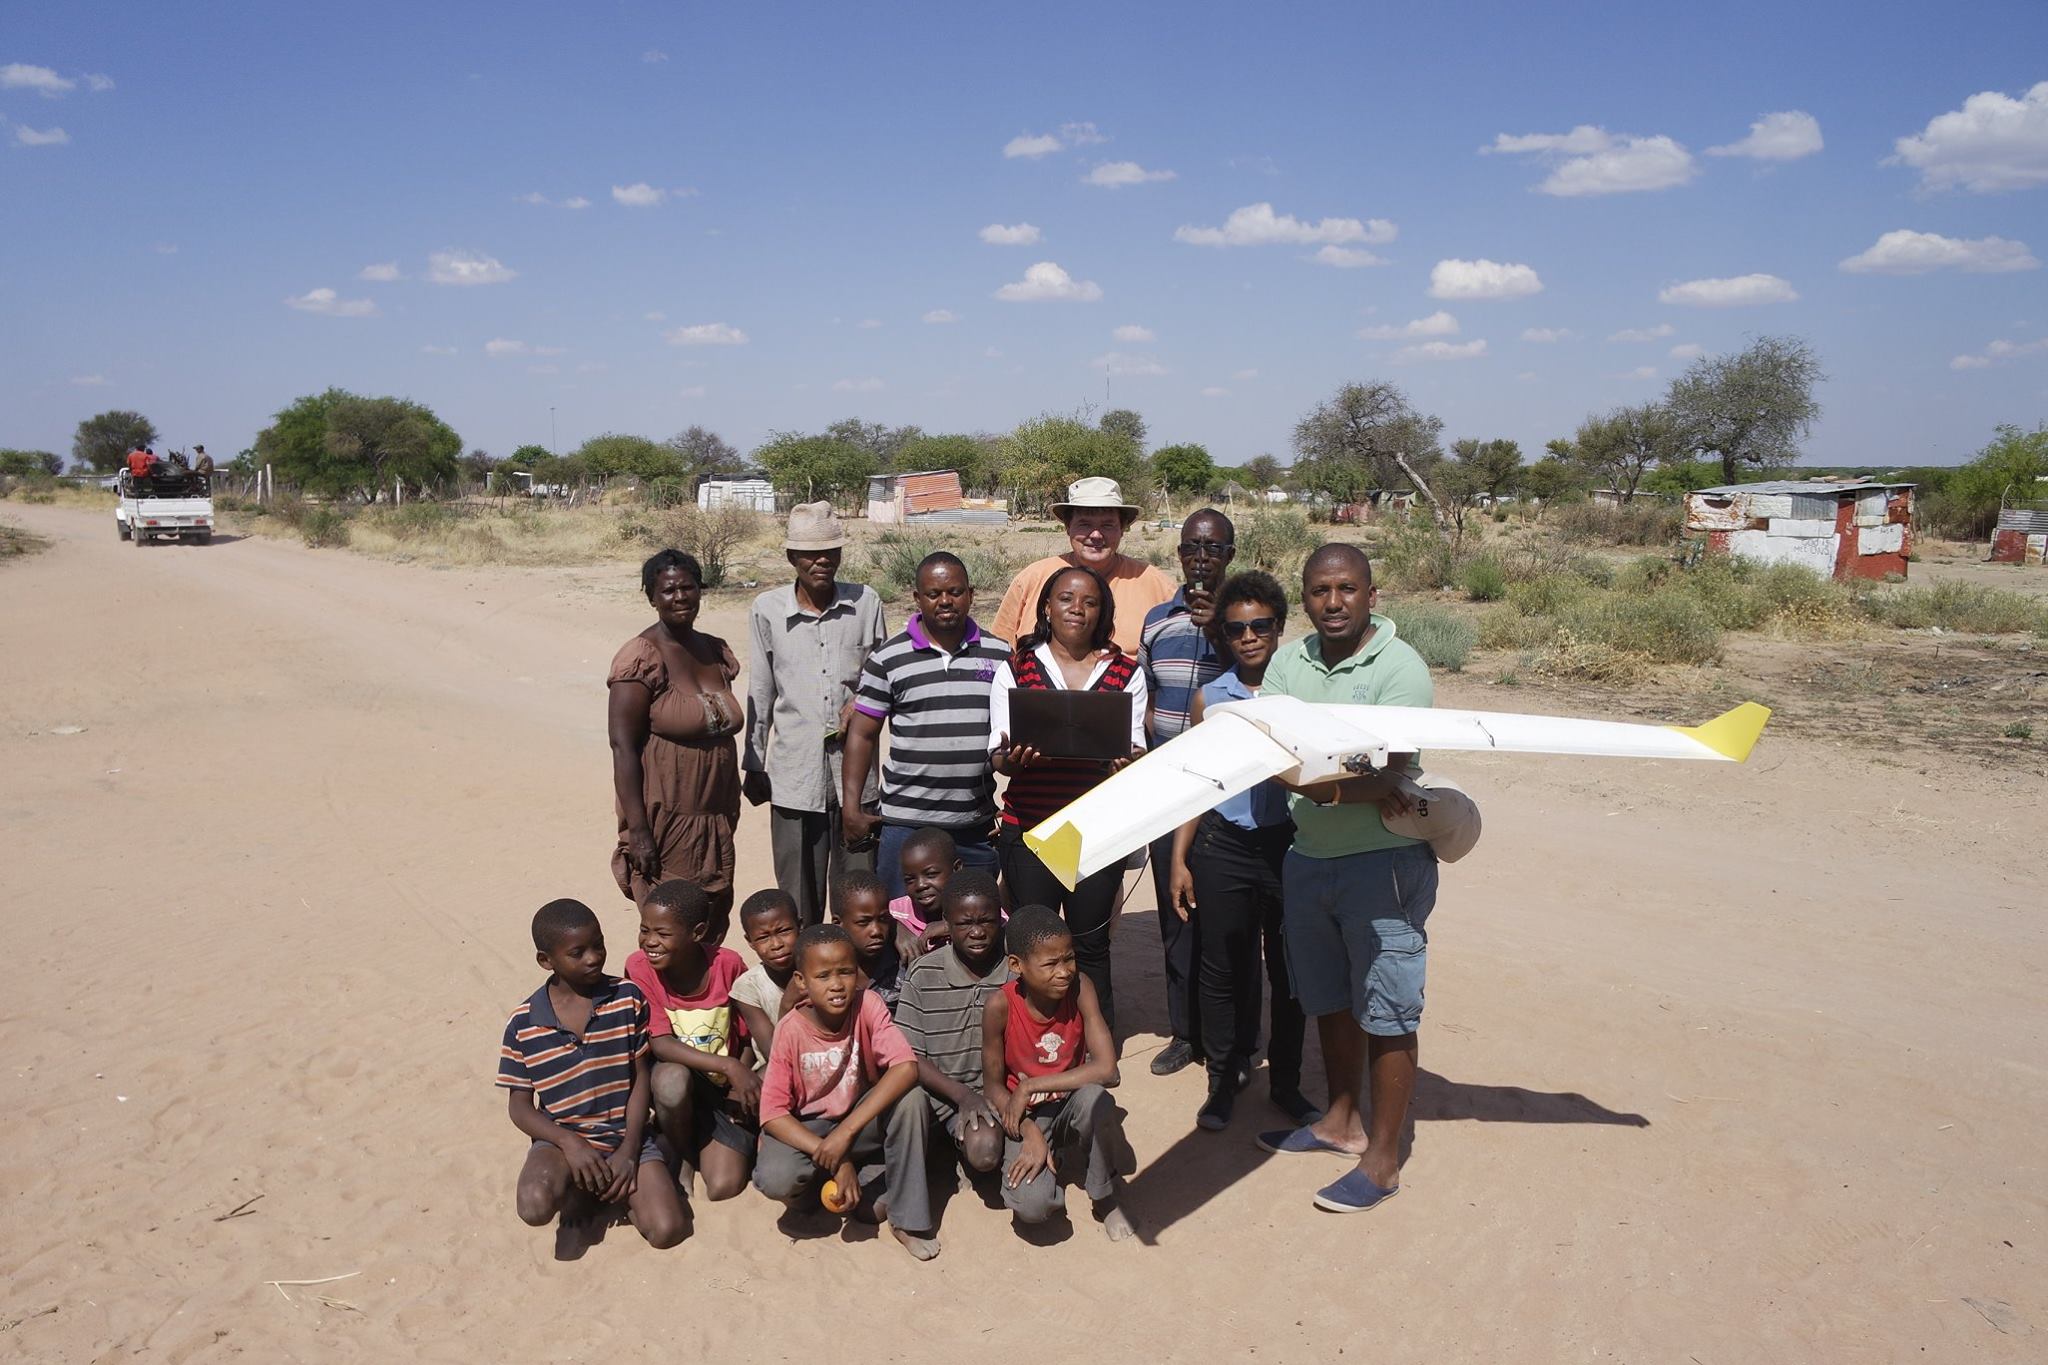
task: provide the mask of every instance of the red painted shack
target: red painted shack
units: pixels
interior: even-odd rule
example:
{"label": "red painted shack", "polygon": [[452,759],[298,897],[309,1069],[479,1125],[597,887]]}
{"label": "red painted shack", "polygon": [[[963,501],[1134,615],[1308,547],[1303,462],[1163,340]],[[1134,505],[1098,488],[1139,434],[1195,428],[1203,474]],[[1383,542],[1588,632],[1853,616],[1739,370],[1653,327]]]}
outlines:
{"label": "red painted shack", "polygon": [[1708,553],[1737,555],[1766,563],[1793,563],[1837,580],[1905,578],[1912,545],[1914,485],[1820,480],[1778,480],[1703,489],[1686,495],[1685,518],[1687,532],[1706,536]]}
{"label": "red painted shack", "polygon": [[2048,501],[2009,505],[2001,508],[1993,538],[1990,558],[1992,562],[2031,565],[2039,565],[2048,560]]}

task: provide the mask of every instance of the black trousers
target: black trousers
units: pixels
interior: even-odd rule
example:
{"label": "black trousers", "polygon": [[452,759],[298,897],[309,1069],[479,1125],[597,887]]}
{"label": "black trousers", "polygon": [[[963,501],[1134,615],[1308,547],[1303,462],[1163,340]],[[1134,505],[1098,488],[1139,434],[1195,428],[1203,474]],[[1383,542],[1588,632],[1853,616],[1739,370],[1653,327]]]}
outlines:
{"label": "black trousers", "polygon": [[1195,918],[1184,921],[1171,905],[1170,880],[1174,832],[1169,832],[1151,844],[1150,857],[1164,962],[1164,978],[1170,1040],[1182,1041],[1199,1051],[1202,1041],[1197,1034],[1198,996],[1197,967],[1199,928]]}
{"label": "black trousers", "polygon": [[1102,1011],[1113,1037],[1117,1031],[1111,975],[1109,923],[1116,906],[1124,869],[1121,862],[1083,878],[1075,889],[1069,892],[1023,841],[1021,829],[1005,824],[998,838],[998,851],[1013,907],[1035,904],[1051,907],[1063,915],[1073,936],[1077,965],[1094,985]]}
{"label": "black trousers", "polygon": [[1270,1002],[1269,1084],[1276,1089],[1299,1089],[1305,1018],[1290,991],[1282,940],[1282,865],[1294,832],[1287,823],[1250,832],[1212,813],[1202,817],[1188,859],[1196,897],[1200,1035],[1211,1078],[1228,1077],[1247,1067],[1258,1038],[1261,990],[1259,960],[1263,945]]}

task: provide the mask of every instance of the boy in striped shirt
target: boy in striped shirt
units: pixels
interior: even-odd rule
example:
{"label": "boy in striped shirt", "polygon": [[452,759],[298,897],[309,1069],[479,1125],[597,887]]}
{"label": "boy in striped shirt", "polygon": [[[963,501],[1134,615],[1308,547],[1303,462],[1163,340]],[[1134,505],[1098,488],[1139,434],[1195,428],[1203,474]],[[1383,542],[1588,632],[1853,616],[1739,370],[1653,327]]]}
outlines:
{"label": "boy in striped shirt", "polygon": [[905,973],[895,1020],[917,1056],[920,1087],[906,1099],[923,1107],[928,1122],[942,1125],[969,1169],[983,1174],[996,1170],[1003,1153],[1003,1130],[997,1113],[980,1088],[984,1078],[982,1018],[986,999],[1011,979],[1002,938],[1002,904],[997,882],[986,873],[972,868],[953,875],[942,894],[940,908],[950,941],[917,959]]}
{"label": "boy in striped shirt", "polygon": [[646,999],[633,983],[603,973],[607,953],[596,914],[578,900],[560,898],[541,907],[531,923],[537,961],[551,976],[512,1013],[504,1032],[496,1084],[508,1090],[508,1113],[513,1125],[532,1140],[517,1186],[516,1207],[522,1221],[540,1227],[562,1215],[564,1230],[583,1221],[598,1205],[626,1202],[633,1225],[653,1247],[668,1248],[683,1240],[685,1225],[676,1184],[644,1128],[650,1105]]}

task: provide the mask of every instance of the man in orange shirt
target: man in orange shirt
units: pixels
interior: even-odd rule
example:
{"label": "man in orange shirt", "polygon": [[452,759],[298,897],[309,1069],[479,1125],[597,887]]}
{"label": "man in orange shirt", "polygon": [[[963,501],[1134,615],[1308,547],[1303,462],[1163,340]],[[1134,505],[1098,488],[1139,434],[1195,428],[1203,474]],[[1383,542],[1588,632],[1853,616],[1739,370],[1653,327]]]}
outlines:
{"label": "man in orange shirt", "polygon": [[1027,566],[1012,581],[995,616],[991,634],[1012,642],[1032,629],[1038,593],[1048,577],[1062,568],[1083,566],[1095,570],[1107,582],[1114,602],[1114,641],[1123,652],[1136,656],[1146,613],[1175,596],[1176,584],[1157,567],[1119,553],[1122,538],[1142,509],[1124,502],[1118,482],[1109,478],[1089,477],[1071,483],[1066,501],[1052,504],[1052,512],[1065,525],[1072,549],[1066,554],[1046,557]]}

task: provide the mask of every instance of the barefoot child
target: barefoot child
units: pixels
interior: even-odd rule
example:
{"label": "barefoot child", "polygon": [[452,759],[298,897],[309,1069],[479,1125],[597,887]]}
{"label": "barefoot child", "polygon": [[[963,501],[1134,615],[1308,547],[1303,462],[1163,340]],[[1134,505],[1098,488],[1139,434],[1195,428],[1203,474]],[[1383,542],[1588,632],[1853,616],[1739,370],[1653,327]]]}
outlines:
{"label": "barefoot child", "polygon": [[1007,928],[1008,965],[1012,979],[988,998],[983,1021],[984,1094],[997,1098],[1005,1134],[1003,1200],[1021,1223],[1041,1223],[1064,1206],[1056,1169],[1061,1157],[1086,1158],[1084,1187],[1108,1238],[1121,1242],[1135,1232],[1117,1201],[1120,1185],[1116,1156],[1123,1145],[1120,1112],[1105,1087],[1119,1079],[1114,1043],[1091,982],[1078,971],[1071,931],[1059,914],[1043,905],[1018,908]]}
{"label": "barefoot child", "polygon": [[547,981],[512,1013],[504,1032],[496,1084],[508,1090],[508,1114],[514,1126],[532,1140],[517,1184],[516,1207],[523,1222],[542,1227],[560,1214],[573,1221],[602,1204],[626,1201],[635,1228],[655,1248],[673,1247],[686,1231],[676,1187],[656,1147],[643,1133],[649,1102],[646,1002],[636,985],[604,974],[606,952],[598,917],[582,902],[560,898],[541,907],[531,923],[538,964],[550,971]]}
{"label": "barefoot child", "polygon": [[879,1177],[886,1176],[886,1202],[871,1201],[876,1216],[888,1218],[895,1238],[920,1261],[936,1257],[926,1173],[926,1131],[923,1108],[901,1102],[917,1085],[916,1057],[875,994],[861,987],[852,941],[838,924],[820,924],[803,929],[797,944],[796,975],[806,1001],[786,1013],[778,1027],[763,1082],[761,1109],[763,1136],[753,1181],[763,1194],[794,1207],[829,1178],[850,1207]]}
{"label": "barefoot child", "polygon": [[907,955],[903,943],[911,935],[889,915],[887,889],[873,872],[855,871],[846,874],[835,887],[835,920],[851,938],[866,985],[882,1002],[893,1017],[900,993],[901,975]]}
{"label": "barefoot child", "polygon": [[907,1102],[922,1103],[931,1120],[943,1125],[968,1167],[983,1174],[997,1169],[1003,1154],[1003,1129],[997,1113],[980,1089],[983,1082],[982,1022],[985,1000],[1011,979],[1003,948],[1000,893],[993,877],[980,870],[960,871],[945,888],[941,926],[950,938],[907,968],[895,1019],[917,1056],[920,1091],[913,1091]]}
{"label": "barefoot child", "polygon": [[941,897],[951,876],[963,867],[954,840],[945,830],[929,826],[914,830],[903,843],[898,866],[907,893],[889,903],[890,915],[909,931],[910,941],[907,956],[914,960],[945,940],[946,928],[941,909]]}
{"label": "barefoot child", "polygon": [[701,1175],[707,1200],[727,1200],[743,1190],[754,1159],[759,1090],[746,1033],[732,1000],[732,987],[746,968],[736,952],[713,944],[714,910],[711,896],[691,880],[667,879],[648,891],[640,906],[639,949],[626,960],[625,974],[649,1002],[648,1035],[653,1058],[649,1086],[657,1122],[683,1166],[681,1186],[687,1190],[690,1167]]}
{"label": "barefoot child", "polygon": [[775,1026],[798,993],[793,983],[795,946],[798,929],[796,900],[778,889],[770,888],[755,892],[740,906],[739,917],[744,937],[759,961],[735,982],[731,991],[759,1060],[764,1064],[772,1043]]}

